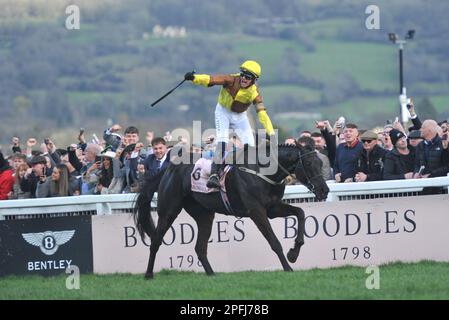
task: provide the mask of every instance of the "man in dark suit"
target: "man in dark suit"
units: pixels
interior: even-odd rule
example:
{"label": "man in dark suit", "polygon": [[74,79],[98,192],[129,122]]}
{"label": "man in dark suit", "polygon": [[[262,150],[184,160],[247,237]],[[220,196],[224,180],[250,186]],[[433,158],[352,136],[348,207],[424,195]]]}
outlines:
{"label": "man in dark suit", "polygon": [[162,137],[158,137],[153,139],[151,144],[153,150],[153,154],[147,156],[144,162],[145,175],[149,176],[153,176],[157,174],[161,170],[165,169],[169,165],[170,159],[169,153],[167,149],[166,141]]}

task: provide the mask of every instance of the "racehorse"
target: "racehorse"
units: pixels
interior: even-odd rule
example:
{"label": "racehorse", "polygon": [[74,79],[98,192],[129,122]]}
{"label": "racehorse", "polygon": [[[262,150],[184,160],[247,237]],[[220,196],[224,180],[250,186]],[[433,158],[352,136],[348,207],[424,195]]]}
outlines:
{"label": "racehorse", "polygon": [[[214,272],[207,258],[207,247],[210,236],[215,213],[245,217],[252,219],[269,244],[271,248],[277,255],[285,271],[293,271],[282,251],[282,247],[273,230],[268,219],[293,215],[297,217],[298,223],[298,231],[293,246],[286,255],[291,264],[297,260],[301,247],[304,243],[305,218],[304,211],[300,208],[282,202],[285,188],[284,179],[289,175],[294,173],[299,181],[315,194],[318,201],[326,199],[329,190],[321,173],[321,162],[312,146],[298,145],[279,145],[277,149],[277,158],[270,154],[270,161],[276,161],[277,169],[274,174],[265,176],[258,173],[263,165],[257,164],[234,165],[227,175],[225,185],[232,212],[225,205],[218,191],[207,194],[191,191],[191,175],[195,164],[170,164],[167,169],[150,178],[146,178],[137,197],[134,209],[134,220],[142,239],[147,235],[151,238],[149,262],[144,278],[153,278],[153,271],[156,255],[161,244],[163,237],[183,208],[196,221],[198,228],[198,232],[195,251],[207,275],[213,275]],[[151,201],[156,190],[158,194],[157,207],[158,220],[156,227],[151,216]]]}

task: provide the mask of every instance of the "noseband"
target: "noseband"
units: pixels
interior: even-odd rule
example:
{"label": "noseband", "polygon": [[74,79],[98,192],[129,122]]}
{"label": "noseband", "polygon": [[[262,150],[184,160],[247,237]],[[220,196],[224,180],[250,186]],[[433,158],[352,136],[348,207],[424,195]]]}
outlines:
{"label": "noseband", "polygon": [[295,170],[296,172],[296,168],[297,168],[302,171],[306,179],[306,183],[305,183],[308,189],[312,192],[316,191],[315,190],[315,186],[312,184],[312,180],[318,178],[318,177],[322,177],[322,173],[320,173],[314,176],[310,177],[309,176],[307,173],[307,171],[305,170],[302,158],[308,155],[317,152],[315,151],[311,151],[304,154],[301,154],[300,150],[298,153],[299,157],[299,160],[296,165]]}

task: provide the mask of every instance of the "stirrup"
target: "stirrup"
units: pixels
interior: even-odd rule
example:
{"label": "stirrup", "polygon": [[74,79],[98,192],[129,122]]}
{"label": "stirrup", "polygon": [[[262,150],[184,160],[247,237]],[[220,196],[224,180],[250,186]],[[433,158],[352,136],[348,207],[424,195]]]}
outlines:
{"label": "stirrup", "polygon": [[217,174],[212,174],[209,178],[206,185],[209,188],[219,188],[220,186],[219,179]]}

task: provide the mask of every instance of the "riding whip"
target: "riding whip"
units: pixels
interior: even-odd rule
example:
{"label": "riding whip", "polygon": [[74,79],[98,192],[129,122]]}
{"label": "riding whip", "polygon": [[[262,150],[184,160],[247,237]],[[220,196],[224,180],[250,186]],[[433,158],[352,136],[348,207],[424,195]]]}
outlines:
{"label": "riding whip", "polygon": [[[183,80],[175,87],[169,91],[157,100],[151,104],[151,107],[155,107],[153,106],[155,105],[169,95],[175,90],[183,84],[186,80],[185,78],[184,80]],[[193,73],[195,73],[194,69],[192,72]]]}

